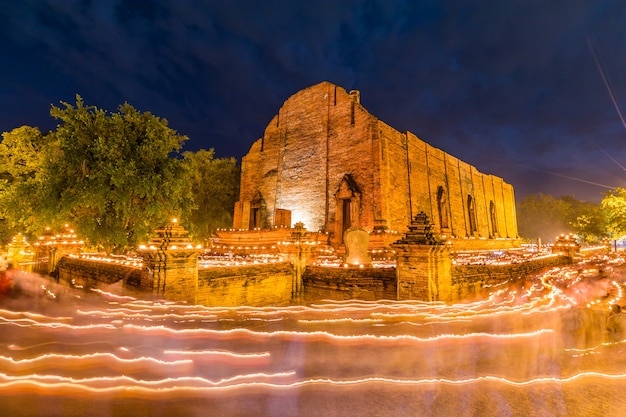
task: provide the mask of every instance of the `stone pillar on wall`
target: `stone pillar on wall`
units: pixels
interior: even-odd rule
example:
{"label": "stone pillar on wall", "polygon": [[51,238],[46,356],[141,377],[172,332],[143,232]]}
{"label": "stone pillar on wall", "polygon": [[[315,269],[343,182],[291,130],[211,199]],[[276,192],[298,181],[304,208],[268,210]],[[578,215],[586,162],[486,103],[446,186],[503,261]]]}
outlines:
{"label": "stone pillar on wall", "polygon": [[453,300],[452,291],[451,268],[451,256],[449,248],[433,231],[427,216],[424,212],[420,212],[414,217],[404,238],[395,242],[392,246],[397,253],[397,264],[396,268],[397,284],[397,300],[412,299],[427,301],[440,301],[449,302]]}
{"label": "stone pillar on wall", "polygon": [[188,232],[174,220],[161,229],[155,231],[156,235],[147,246],[141,245],[138,252],[143,259],[143,266],[141,284],[143,290],[151,291],[153,295],[167,300],[180,301],[196,304],[198,289],[198,258],[200,250],[193,247],[188,237]]}
{"label": "stone pillar on wall", "polygon": [[30,272],[33,272],[34,252],[21,233],[19,233],[12,238],[12,242],[8,244],[7,261],[13,264],[15,268]]}
{"label": "stone pillar on wall", "polygon": [[314,248],[317,243],[311,239],[310,233],[307,231],[302,222],[297,222],[290,234],[289,241],[284,244],[280,245],[281,250],[288,258],[293,267],[291,297],[291,301],[295,303],[302,301],[303,295],[303,275]]}
{"label": "stone pillar on wall", "polygon": [[566,234],[562,234],[558,236],[552,248],[552,253],[558,254],[562,256],[567,256],[572,264],[573,263],[575,255],[580,251],[580,245],[572,234],[564,235]]}
{"label": "stone pillar on wall", "polygon": [[56,271],[58,262],[65,256],[72,255],[78,255],[83,251],[84,241],[78,239],[73,229],[66,225],[61,233],[53,234],[48,227],[33,245],[35,249],[33,263],[33,272],[48,275],[54,275]]}

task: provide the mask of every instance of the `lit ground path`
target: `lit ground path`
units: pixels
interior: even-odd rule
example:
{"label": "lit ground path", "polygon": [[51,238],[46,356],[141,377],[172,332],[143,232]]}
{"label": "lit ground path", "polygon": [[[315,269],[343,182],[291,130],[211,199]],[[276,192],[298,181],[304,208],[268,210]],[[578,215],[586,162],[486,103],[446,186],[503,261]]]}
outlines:
{"label": "lit ground path", "polygon": [[609,303],[626,303],[620,294],[624,291],[623,262],[606,258],[595,263],[550,270],[508,290],[495,293],[488,299],[453,305],[409,301],[347,302],[321,301],[310,305],[268,308],[209,308],[121,297],[105,293],[84,294],[64,292],[57,302],[42,294],[1,301],[0,310],[0,404],[1,415],[22,416],[208,416],[592,416],[621,415],[626,405],[626,342],[608,343],[605,325]]}

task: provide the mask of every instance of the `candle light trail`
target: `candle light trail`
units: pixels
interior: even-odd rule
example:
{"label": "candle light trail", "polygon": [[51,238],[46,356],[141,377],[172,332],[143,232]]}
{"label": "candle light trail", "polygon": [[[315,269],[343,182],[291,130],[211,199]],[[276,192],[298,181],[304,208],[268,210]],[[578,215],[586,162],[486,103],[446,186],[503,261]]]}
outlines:
{"label": "candle light trail", "polygon": [[[548,409],[558,402],[562,415],[586,415],[579,402],[592,403],[600,396],[610,410],[626,406],[626,400],[612,394],[626,390],[626,342],[608,342],[604,325],[611,304],[623,302],[624,264],[610,258],[602,260],[604,275],[591,265],[555,268],[521,282],[508,282],[506,288],[494,287],[486,299],[450,305],[415,301],[322,301],[307,305],[272,307],[201,307],[157,300],[142,300],[100,291],[91,296],[71,298],[70,304],[49,300],[44,303],[19,305],[16,300],[0,309],[0,391],[2,411],[16,415],[37,415],[37,410],[55,410],[56,404],[63,404],[61,415],[89,408],[86,404],[98,404],[91,415],[112,416],[134,413],[169,415],[202,416],[208,412],[223,416],[328,415],[452,415],[467,412],[471,415],[496,415],[512,409],[514,415],[534,415],[536,408]],[[541,391],[538,404],[526,400]]]}

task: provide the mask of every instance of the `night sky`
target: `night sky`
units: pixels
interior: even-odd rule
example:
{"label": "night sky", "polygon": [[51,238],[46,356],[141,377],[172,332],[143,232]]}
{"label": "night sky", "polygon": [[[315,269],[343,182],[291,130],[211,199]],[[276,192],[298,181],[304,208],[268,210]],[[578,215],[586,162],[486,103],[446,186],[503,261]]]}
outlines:
{"label": "night sky", "polygon": [[626,187],[626,126],[619,107],[626,108],[626,0],[422,0],[222,1],[186,0],[131,1],[113,0],[0,0],[0,133],[26,124],[49,131],[58,123],[49,114],[50,107],[64,101],[74,104],[76,93],[89,105],[115,112],[123,102],[168,120],[170,127],[190,138],[184,150],[215,149],[217,157],[243,156],[287,98],[302,89],[325,80],[361,92],[361,104],[374,115],[400,131],[411,131],[427,142],[477,167],[481,172],[499,175],[515,187],[517,199],[540,192],[598,202],[609,188]]}

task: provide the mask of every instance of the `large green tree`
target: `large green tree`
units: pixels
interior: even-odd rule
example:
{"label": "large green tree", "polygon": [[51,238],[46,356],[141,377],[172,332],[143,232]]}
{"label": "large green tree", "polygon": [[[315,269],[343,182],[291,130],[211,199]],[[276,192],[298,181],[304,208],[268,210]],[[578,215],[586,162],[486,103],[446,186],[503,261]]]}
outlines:
{"label": "large green tree", "polygon": [[607,227],[605,211],[601,204],[585,201],[578,200],[571,196],[562,196],[561,200],[565,202],[569,206],[567,219],[573,231],[579,238],[582,242],[591,244],[598,243],[607,236]]}
{"label": "large green tree", "polygon": [[233,217],[234,205],[239,195],[240,170],[234,158],[214,158],[214,149],[195,152],[185,152],[184,156],[190,177],[195,205],[190,214],[189,222],[192,234],[198,239],[206,239],[212,237],[217,229],[231,227],[233,223]]}
{"label": "large green tree", "polygon": [[127,103],[120,106],[118,112],[110,114],[93,106],[86,106],[78,95],[75,106],[64,102],[62,107],[52,106],[51,115],[60,121],[56,130],[50,133],[53,145],[46,148],[44,166],[46,184],[43,193],[48,203],[39,209],[46,210],[46,217],[52,220],[74,224],[79,235],[86,237],[93,245],[97,245],[109,251],[121,251],[145,240],[150,232],[173,217],[185,216],[192,206],[191,190],[182,161],[177,156],[187,138],[168,127],[167,120],[155,116],[148,112],[141,113]]}
{"label": "large green tree", "polygon": [[25,232],[39,232],[46,221],[41,212],[37,208],[41,206],[41,192],[44,182],[44,174],[42,168],[45,150],[49,144],[49,138],[41,134],[39,129],[27,126],[23,126],[3,133],[0,146],[0,239],[5,242],[18,231]]}
{"label": "large green tree", "polygon": [[607,220],[607,228],[613,239],[618,239],[625,235],[626,235],[626,189],[618,187],[607,192],[601,203],[601,204],[605,211]]}
{"label": "large green tree", "polygon": [[546,243],[554,240],[554,238],[562,233],[568,233],[572,231],[567,221],[567,206],[563,201],[547,194],[540,193],[526,196],[517,206],[518,230],[520,236],[528,240],[534,241],[539,238]]}
{"label": "large green tree", "polygon": [[520,236],[531,241],[535,241],[539,238],[544,242],[551,242],[559,235],[563,233],[574,233],[587,243],[598,242],[606,233],[604,209],[598,204],[578,200],[571,196],[564,196],[557,198],[547,194],[540,193],[527,196],[517,206],[518,227]]}
{"label": "large green tree", "polygon": [[93,245],[112,251],[131,249],[138,243],[146,240],[154,229],[176,216],[187,221],[183,223],[198,240],[212,237],[217,229],[231,226],[234,204],[238,197],[240,170],[234,158],[214,158],[214,149],[181,153],[182,145],[188,139],[168,127],[167,121],[147,113],[141,113],[128,104],[124,104],[114,113],[86,105],[78,94],[75,105],[62,102],[60,107],[52,106],[50,114],[59,121],[57,128],[44,136],[37,128],[25,126],[3,134],[0,144],[0,237],[5,242],[18,231],[39,234],[48,226],[53,227],[70,223],[81,237],[86,238]]}

